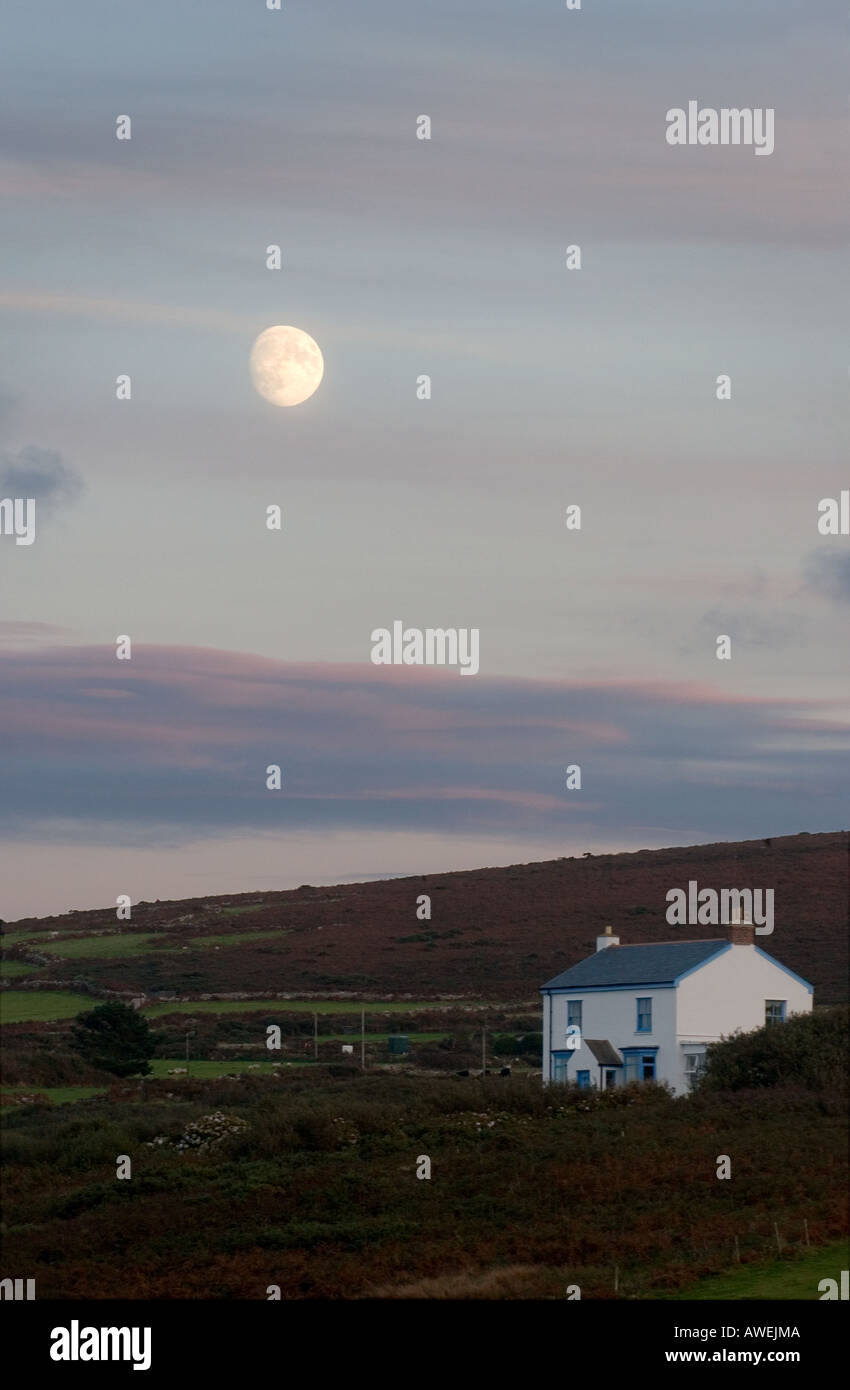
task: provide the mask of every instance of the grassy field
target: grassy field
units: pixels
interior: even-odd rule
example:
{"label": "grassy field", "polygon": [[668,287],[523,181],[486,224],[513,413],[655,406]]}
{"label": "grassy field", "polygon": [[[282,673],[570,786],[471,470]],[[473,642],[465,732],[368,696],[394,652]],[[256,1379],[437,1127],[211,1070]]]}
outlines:
{"label": "grassy field", "polygon": [[[336,1000],[294,1000],[217,1000],[174,1002],[163,1002],[148,1006],[143,1011],[145,1017],[150,1019],[168,1014],[258,1012],[271,1015],[298,1012],[345,1015],[359,1018],[361,1008],[365,1008],[367,1016],[377,1013],[401,1013],[462,1007],[457,1001],[426,1000],[389,1002],[381,1001],[362,1004]],[[474,1007],[480,1008],[509,1006],[489,1006],[474,1000]]]}
{"label": "grassy field", "polygon": [[105,1094],[106,1088],[97,1086],[69,1086],[49,1087],[17,1085],[13,1086],[4,1085],[0,1090],[5,1094],[36,1094],[46,1096],[52,1104],[67,1104],[90,1098],[97,1095]]}
{"label": "grassy field", "polygon": [[160,935],[145,933],[118,933],[113,935],[81,937],[39,942],[37,947],[39,951],[64,958],[107,958],[143,954],[149,950],[157,943],[167,939]]}
{"label": "grassy field", "polygon": [[23,991],[8,990],[0,992],[0,1023],[12,1023],[36,1021],[51,1021],[70,1018],[85,1010],[94,1008],[99,1001],[93,997],[66,992],[41,990]]}
{"label": "grassy field", "polygon": [[226,946],[264,940],[273,940],[290,934],[290,929],[281,928],[273,931],[238,932],[193,938],[187,943],[194,948],[203,948],[209,946],[222,945]]}
{"label": "grassy field", "polygon": [[[206,1013],[217,1014],[254,1012],[266,1015],[293,1013],[307,1013],[332,1014],[359,1019],[361,1006],[340,1001],[302,1000],[232,1000],[212,1001],[208,1000],[153,1004],[144,1009],[144,1017],[151,1019],[173,1014],[189,1015]],[[0,1024],[35,1021],[50,1021],[72,1017],[81,1012],[95,1007],[100,1001],[94,997],[56,991],[1,991],[0,996]],[[365,1005],[367,1018],[376,1013],[402,1013],[452,1007],[443,1001],[405,1001],[394,1003],[380,1001]],[[422,1040],[443,1035],[414,1035]]]}
{"label": "grassy field", "polygon": [[11,959],[0,961],[0,978],[9,978],[30,973],[40,967],[25,962]]}
{"label": "grassy field", "polygon": [[39,935],[36,933],[24,931],[6,932],[0,938],[0,945],[5,949],[19,944],[22,942],[31,941]]}
{"label": "grassy field", "polygon": [[216,946],[227,946],[277,939],[289,934],[288,929],[225,933],[200,937],[184,938],[163,932],[155,933],[130,932],[49,939],[46,934],[38,935],[15,933],[3,936],[3,946],[11,946],[26,941],[35,950],[64,959],[105,959],[141,955],[154,950],[187,947],[191,949],[204,949]]}
{"label": "grassy field", "polygon": [[817,1300],[822,1298],[817,1286],[824,1277],[839,1280],[841,1270],[849,1268],[850,1250],[845,1242],[838,1242],[818,1249],[757,1265],[743,1265],[728,1274],[710,1277],[671,1296],[678,1300]]}
{"label": "grassy field", "polygon": [[[268,1073],[285,1065],[282,1059],[274,1068],[271,1061],[251,1062],[243,1059],[226,1061],[194,1060],[190,1058],[187,1073],[189,1077],[199,1079],[214,1079],[230,1074],[246,1072],[250,1069],[263,1073]],[[170,1059],[155,1058],[151,1060],[152,1076],[160,1078],[167,1077],[170,1069],[187,1066],[185,1059],[176,1058]],[[297,1060],[293,1065],[304,1065],[307,1063]],[[173,1079],[182,1080],[181,1076]]]}

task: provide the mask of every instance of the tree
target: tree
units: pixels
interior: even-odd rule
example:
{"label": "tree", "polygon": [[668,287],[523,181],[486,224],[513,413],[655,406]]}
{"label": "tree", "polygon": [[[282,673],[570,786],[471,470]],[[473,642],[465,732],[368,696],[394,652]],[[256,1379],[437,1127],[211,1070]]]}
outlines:
{"label": "tree", "polygon": [[156,1049],[156,1040],[146,1020],[132,1008],[119,1002],[110,1002],[98,1006],[91,1011],[81,1015],[72,1029],[73,1040],[71,1046],[91,1065],[120,1077],[149,1074],[151,1070],[148,1059]]}

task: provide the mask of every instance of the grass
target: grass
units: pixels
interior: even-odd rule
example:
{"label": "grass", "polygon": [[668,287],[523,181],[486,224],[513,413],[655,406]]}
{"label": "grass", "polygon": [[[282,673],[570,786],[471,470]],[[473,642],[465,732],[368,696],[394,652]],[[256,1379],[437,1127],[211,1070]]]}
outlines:
{"label": "grass", "polygon": [[[449,1036],[446,1032],[420,1032],[404,1034],[411,1043],[420,1043],[437,1042]],[[336,1033],[319,1035],[318,1042],[335,1042],[348,1043],[359,1042],[360,1036],[359,1030],[348,1034]],[[367,1043],[386,1042],[391,1036],[399,1036],[398,1034],[380,1033],[374,1033],[367,1030],[366,1037]],[[312,1035],[300,1035],[304,1041],[312,1041]]]}
{"label": "grass", "polygon": [[727,1274],[706,1278],[678,1293],[667,1296],[680,1300],[771,1300],[775,1299],[818,1300],[821,1296],[817,1286],[824,1277],[840,1280],[840,1271],[847,1268],[850,1255],[846,1242],[838,1242],[819,1249],[758,1265],[743,1265]]}
{"label": "grass", "polygon": [[66,992],[41,990],[23,991],[8,990],[0,992],[0,1024],[37,1021],[52,1021],[74,1017],[82,1011],[94,1008],[99,1001],[92,997]]}
{"label": "grass", "polygon": [[[298,1012],[313,1012],[360,1018],[360,1006],[337,1001],[273,1000],[225,1000],[221,1001],[192,1001],[155,1004],[144,1009],[144,1016],[149,1019],[171,1014],[189,1015],[203,1013],[216,1014],[254,1012],[267,1016]],[[93,997],[57,991],[1,991],[0,996],[0,1024],[36,1021],[50,1021],[73,1017],[79,1013],[94,1008],[100,1001]],[[365,1005],[367,1017],[375,1013],[399,1013],[451,1006],[441,1001],[404,1002],[398,1003],[379,1002]],[[444,1035],[411,1035],[423,1039]]]}
{"label": "grass", "polygon": [[0,939],[0,945],[4,949],[38,938],[38,934],[26,931],[20,931],[16,932],[5,932]]}
{"label": "grass", "polygon": [[119,933],[112,935],[81,937],[39,943],[38,950],[64,958],[106,958],[142,954],[150,950],[153,943],[163,940],[163,937],[146,933]]}
{"label": "grass", "polygon": [[26,962],[13,959],[0,961],[0,978],[9,978],[25,974],[30,973],[39,968]]}
{"label": "grass", "polygon": [[98,1095],[105,1094],[106,1088],[98,1086],[68,1086],[50,1087],[18,1085],[4,1085],[1,1089],[4,1094],[35,1094],[47,1096],[51,1104],[66,1104],[89,1098]]}
{"label": "grass", "polygon": [[[272,931],[239,932],[200,937],[187,938],[165,933],[134,933],[130,932],[55,939],[28,938],[32,948],[60,958],[73,959],[79,958],[102,959],[142,955],[160,949],[178,949],[182,947],[197,949],[276,939],[290,933],[285,928]],[[6,936],[3,943],[10,945],[15,944]]]}
{"label": "grass", "polygon": [[[227,1061],[195,1059],[189,1058],[187,1076],[196,1079],[216,1079],[228,1074],[243,1073],[251,1068],[262,1073],[267,1073],[282,1068],[287,1062],[283,1057],[275,1068],[271,1061],[251,1062],[244,1059]],[[152,1077],[178,1080],[182,1077],[168,1078],[168,1073],[172,1068],[187,1067],[186,1059],[165,1059],[157,1058],[150,1061]],[[305,1061],[297,1060],[292,1065],[307,1065]]]}
{"label": "grass", "polygon": [[[367,1016],[376,1013],[400,1013],[461,1007],[458,1001],[429,1000],[390,1002],[381,1001],[362,1004],[336,1000],[214,1000],[162,1002],[144,1007],[144,1017],[151,1018],[171,1014],[255,1012],[267,1015],[300,1012],[345,1015],[359,1018],[361,1008],[365,1008]],[[474,1000],[476,1007],[489,1007]]]}
{"label": "grass", "polygon": [[187,944],[194,948],[201,948],[216,945],[230,945],[263,940],[272,940],[290,934],[290,929],[281,928],[273,931],[239,932],[193,938],[188,942],[179,944]]}

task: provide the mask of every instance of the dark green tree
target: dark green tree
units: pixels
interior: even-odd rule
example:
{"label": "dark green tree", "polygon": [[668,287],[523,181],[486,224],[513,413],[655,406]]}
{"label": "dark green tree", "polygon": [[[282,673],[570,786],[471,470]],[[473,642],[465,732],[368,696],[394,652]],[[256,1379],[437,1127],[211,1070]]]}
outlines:
{"label": "dark green tree", "polygon": [[92,1066],[120,1077],[149,1074],[151,1070],[148,1059],[156,1049],[156,1037],[152,1034],[146,1019],[132,1008],[119,1002],[108,1002],[100,1005],[79,1017],[72,1029],[73,1040],[71,1046]]}

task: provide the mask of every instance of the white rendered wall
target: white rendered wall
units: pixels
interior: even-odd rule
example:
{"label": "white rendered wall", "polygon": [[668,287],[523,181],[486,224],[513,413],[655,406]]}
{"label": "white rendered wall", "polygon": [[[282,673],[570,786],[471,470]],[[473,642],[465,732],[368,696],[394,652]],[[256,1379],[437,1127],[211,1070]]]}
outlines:
{"label": "white rendered wall", "polygon": [[[769,999],[787,1000],[786,1019],[793,1014],[812,1012],[813,996],[806,986],[761,954],[755,946],[733,945],[681,980],[677,989],[677,1034],[680,1042],[713,1042],[738,1031],[747,1032],[763,1027],[765,1022],[765,1001]],[[681,1067],[673,1083],[677,1090],[686,1090],[683,1056]]]}
{"label": "white rendered wall", "polygon": [[[568,1000],[582,1000],[582,1038],[609,1040],[618,1052],[625,1047],[656,1047],[656,1079],[667,1081],[678,1066],[675,1019],[675,990],[671,988],[653,988],[630,985],[627,989],[596,992],[578,989],[552,995],[552,1047],[555,1051],[566,1049],[567,1007]],[[568,1079],[575,1080],[576,1070],[589,1070],[592,1086],[599,1082],[599,1062],[584,1044],[569,1056]],[[650,998],[652,1002],[652,1032],[637,1032],[637,998]],[[551,1074],[548,1008],[544,1007],[544,1080],[550,1080]],[[617,1080],[623,1080],[623,1074],[620,1069]]]}

